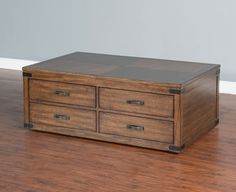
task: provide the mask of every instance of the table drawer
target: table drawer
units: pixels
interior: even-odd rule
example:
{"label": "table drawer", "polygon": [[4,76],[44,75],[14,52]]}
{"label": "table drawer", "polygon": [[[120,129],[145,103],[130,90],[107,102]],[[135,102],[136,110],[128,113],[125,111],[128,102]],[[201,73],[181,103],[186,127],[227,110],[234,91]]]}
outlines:
{"label": "table drawer", "polygon": [[97,112],[88,110],[76,109],[64,107],[53,106],[41,104],[34,103],[30,103],[30,121],[33,123],[45,124],[48,125],[65,127],[79,129],[87,130],[96,131],[96,113]]}
{"label": "table drawer", "polygon": [[115,114],[111,113],[101,112],[100,115],[100,132],[108,134],[124,136],[143,139],[149,140],[153,140],[161,142],[169,143],[173,143],[173,122],[169,121],[160,120],[145,118]]}
{"label": "table drawer", "polygon": [[100,108],[104,109],[122,111],[136,113],[146,114],[167,117],[173,117],[173,106],[174,100],[173,96],[169,95],[156,94],[150,93],[139,92],[135,91],[121,90],[105,88],[100,88],[99,91],[99,102]]}
{"label": "table drawer", "polygon": [[95,88],[96,87],[73,84],[57,82],[44,81],[38,80],[30,80],[29,83],[29,91],[30,99],[37,100],[53,102],[61,103],[66,104],[70,104],[83,106],[90,107],[95,107]]}

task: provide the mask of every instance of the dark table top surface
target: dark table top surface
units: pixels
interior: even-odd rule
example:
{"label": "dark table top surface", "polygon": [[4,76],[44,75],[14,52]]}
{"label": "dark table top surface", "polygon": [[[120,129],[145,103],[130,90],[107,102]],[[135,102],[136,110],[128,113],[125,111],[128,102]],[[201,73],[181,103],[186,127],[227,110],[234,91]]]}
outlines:
{"label": "dark table top surface", "polygon": [[132,57],[112,55],[99,54],[79,52],[76,52],[71,54],[59,57],[28,66],[26,66],[35,69],[44,70],[56,72],[61,72],[77,74],[85,74],[110,77],[121,78],[136,80],[150,81],[160,83],[174,83],[179,84],[184,83],[214,68],[219,68],[220,65],[178,61],[155,59],[136,57]]}

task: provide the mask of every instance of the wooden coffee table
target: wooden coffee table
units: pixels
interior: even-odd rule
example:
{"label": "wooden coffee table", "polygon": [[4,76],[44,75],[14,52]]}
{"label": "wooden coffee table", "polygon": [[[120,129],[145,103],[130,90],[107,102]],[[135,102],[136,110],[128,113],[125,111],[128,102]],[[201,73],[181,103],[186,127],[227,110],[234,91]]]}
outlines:
{"label": "wooden coffee table", "polygon": [[197,138],[212,129],[219,122],[219,81],[220,65],[206,64],[177,61],[108,55],[77,52],[29,66],[23,67],[24,87],[24,118],[25,126],[31,129],[61,134],[143,147],[179,153],[186,146],[190,144]]}

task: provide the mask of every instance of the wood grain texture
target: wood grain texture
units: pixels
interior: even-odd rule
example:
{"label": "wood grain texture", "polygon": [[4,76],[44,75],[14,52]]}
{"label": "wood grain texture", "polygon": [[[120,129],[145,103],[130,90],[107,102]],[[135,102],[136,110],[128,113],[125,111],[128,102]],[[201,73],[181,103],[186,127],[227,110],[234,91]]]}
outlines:
{"label": "wood grain texture", "polygon": [[25,124],[29,123],[30,112],[29,107],[29,99],[30,101],[29,94],[29,78],[27,77],[23,77],[23,84],[24,100],[24,122]]}
{"label": "wood grain texture", "polygon": [[86,110],[78,109],[74,109],[70,108],[46,105],[34,103],[30,103],[30,122],[35,123],[43,124],[47,125],[63,127],[69,128],[80,129],[87,131],[87,130],[96,131],[96,115],[95,111]]}
{"label": "wood grain texture", "polygon": [[209,75],[206,75],[199,79],[189,84],[185,87],[185,91],[182,97],[183,113],[182,119],[183,143],[188,145],[194,141],[197,138],[211,129],[216,125],[218,121],[217,112],[218,104],[217,100],[218,94],[218,82],[216,76],[216,71],[212,71]]}
{"label": "wood grain texture", "polygon": [[0,114],[0,189],[4,192],[54,192],[58,191],[71,192],[75,192],[79,191],[84,192],[121,192],[125,191],[134,192],[154,192],[158,191],[167,192],[236,192],[236,131],[235,127],[236,121],[236,95],[220,94],[220,111],[219,115],[221,120],[218,126],[189,146],[184,152],[177,155],[154,150],[126,146],[71,137],[67,137],[59,135],[33,131],[23,128],[23,103],[22,76],[20,71],[6,70],[0,69],[0,81],[1,85],[0,100],[1,103]]}
{"label": "wood grain texture", "polygon": [[[53,82],[38,80],[30,79],[29,84],[29,91],[30,99],[35,100],[44,101],[55,102],[60,103],[77,105],[89,107],[95,107],[96,102],[95,97],[95,87],[82,85],[65,83],[59,82]],[[64,93],[69,95],[60,95],[61,93],[63,94]]]}
{"label": "wood grain texture", "polygon": [[[115,89],[101,88],[99,88],[99,107],[102,109],[113,110],[131,112],[136,113],[147,114],[151,115],[169,117],[173,117],[173,106],[174,100],[173,96],[169,95],[157,94],[146,93]],[[139,103],[135,103],[135,101],[143,102],[141,104]],[[134,101],[134,103],[131,102]]]}
{"label": "wood grain texture", "polygon": [[144,118],[137,117],[131,116],[114,114],[110,113],[105,113],[101,112],[100,115],[100,132],[108,134],[125,136],[130,137],[139,138],[148,140],[152,140],[162,142],[173,144],[173,122],[167,121]]}
{"label": "wood grain texture", "polygon": [[177,94],[175,95],[174,96],[174,144],[175,146],[179,146],[179,147],[183,146],[184,142],[183,144],[183,138],[182,121],[182,113],[183,115],[182,110],[183,110],[182,105],[182,94]]}

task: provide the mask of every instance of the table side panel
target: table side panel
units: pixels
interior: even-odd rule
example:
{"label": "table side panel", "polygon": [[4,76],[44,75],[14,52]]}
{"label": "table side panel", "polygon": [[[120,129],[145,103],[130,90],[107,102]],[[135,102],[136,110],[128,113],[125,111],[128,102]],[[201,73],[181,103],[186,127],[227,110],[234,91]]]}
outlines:
{"label": "table side panel", "polygon": [[26,127],[28,126],[29,122],[30,115],[29,102],[30,98],[29,100],[29,78],[24,76],[23,79],[23,84],[24,100],[24,123]]}
{"label": "table side panel", "polygon": [[215,71],[211,71],[200,78],[185,87],[185,91],[182,97],[182,105],[183,109],[182,120],[183,143],[187,145],[191,144],[191,143],[201,135],[207,132],[211,129],[217,124],[219,119],[217,114],[218,104],[218,94],[219,96],[218,87],[218,77],[217,79],[218,70],[213,70]]}

